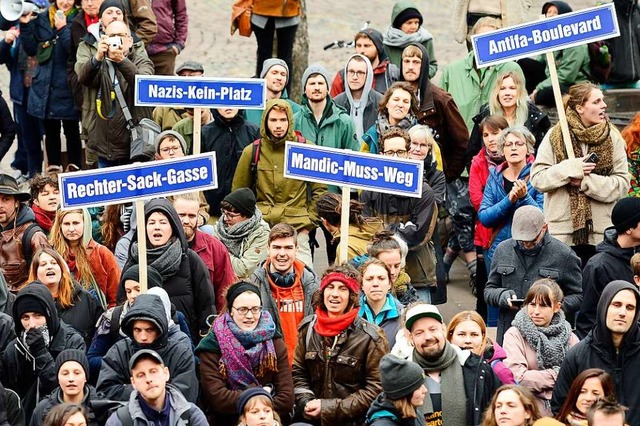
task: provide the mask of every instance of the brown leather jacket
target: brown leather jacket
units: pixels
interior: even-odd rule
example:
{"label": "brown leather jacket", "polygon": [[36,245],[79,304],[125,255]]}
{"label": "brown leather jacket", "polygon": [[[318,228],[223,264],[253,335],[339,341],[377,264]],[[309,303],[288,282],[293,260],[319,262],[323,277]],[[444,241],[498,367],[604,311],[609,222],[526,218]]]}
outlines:
{"label": "brown leather jacket", "polygon": [[294,391],[296,399],[296,413],[301,418],[306,402],[317,398],[321,399],[321,413],[319,421],[311,419],[313,424],[325,426],[348,426],[363,425],[366,413],[377,395],[382,391],[379,366],[381,358],[389,351],[388,343],[381,329],[359,317],[343,332],[335,338],[324,338],[313,330],[313,324],[316,320],[316,315],[306,317],[300,324],[298,340],[294,357],[293,369]]}
{"label": "brown leather jacket", "polygon": [[[7,282],[10,291],[16,293],[22,288],[28,279],[30,258],[26,259],[27,254],[23,245],[23,237],[32,224],[35,226],[35,217],[33,212],[29,207],[22,205],[16,214],[16,220],[0,232],[0,270],[3,274]],[[30,241],[31,246],[30,257],[34,255],[39,248],[44,247],[51,247],[46,236],[38,226]]]}

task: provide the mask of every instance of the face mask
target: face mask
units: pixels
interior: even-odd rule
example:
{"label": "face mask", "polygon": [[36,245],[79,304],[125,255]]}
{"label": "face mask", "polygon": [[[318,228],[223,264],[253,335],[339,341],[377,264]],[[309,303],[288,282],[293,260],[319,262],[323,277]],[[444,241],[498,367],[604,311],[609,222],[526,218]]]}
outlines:
{"label": "face mask", "polygon": [[[41,332],[43,336],[45,343],[46,347],[50,347],[49,346],[51,339],[47,324],[45,322],[45,324],[39,327],[37,327]],[[21,336],[22,343],[24,343],[25,347],[29,347],[26,343],[26,335],[27,331],[23,329]]]}
{"label": "face mask", "polygon": [[517,241],[518,246],[522,253],[527,256],[537,256],[540,252],[542,248],[543,244],[543,238],[542,238],[538,241],[534,247],[530,248],[525,248],[524,245],[522,241]]}

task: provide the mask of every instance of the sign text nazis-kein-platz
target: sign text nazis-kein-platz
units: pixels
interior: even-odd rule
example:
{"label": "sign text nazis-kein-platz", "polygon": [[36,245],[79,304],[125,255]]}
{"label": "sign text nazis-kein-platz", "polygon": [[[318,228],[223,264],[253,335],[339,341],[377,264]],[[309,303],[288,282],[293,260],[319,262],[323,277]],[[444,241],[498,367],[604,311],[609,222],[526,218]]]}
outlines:
{"label": "sign text nazis-kein-platz", "polygon": [[510,27],[491,32],[473,36],[472,41],[476,62],[480,68],[522,58],[615,37],[620,35],[619,29],[615,13],[615,7],[613,3],[608,3],[601,6],[595,7]]}
{"label": "sign text nazis-kein-platz", "polygon": [[295,142],[286,142],[284,177],[355,188],[420,198],[422,194],[423,163],[420,161],[332,148],[323,147]]}
{"label": "sign text nazis-kein-platz", "polygon": [[263,109],[266,101],[266,85],[264,79],[247,79],[196,77],[150,76],[136,75],[135,104],[141,106],[168,106],[216,108],[222,108]]}
{"label": "sign text nazis-kein-platz", "polygon": [[127,202],[137,201],[180,193],[217,188],[217,178],[215,152],[174,159],[156,161],[94,170],[59,174],[59,186],[61,194],[62,209],[88,207]]}

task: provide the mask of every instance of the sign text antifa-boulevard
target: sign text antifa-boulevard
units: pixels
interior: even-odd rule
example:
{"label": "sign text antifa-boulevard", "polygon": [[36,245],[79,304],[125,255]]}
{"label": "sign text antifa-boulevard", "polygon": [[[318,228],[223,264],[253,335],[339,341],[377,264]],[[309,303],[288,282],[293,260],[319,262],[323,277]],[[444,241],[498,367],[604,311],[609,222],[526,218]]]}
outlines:
{"label": "sign text antifa-boulevard", "polygon": [[87,171],[59,174],[59,184],[61,195],[62,209],[98,206],[119,203],[137,201],[180,193],[217,188],[217,177],[215,153],[211,152],[204,154],[175,159],[163,160]]}
{"label": "sign text antifa-boulevard", "polygon": [[620,33],[613,3],[608,3],[603,5],[557,16],[514,26],[490,32],[473,36],[472,41],[476,62],[480,68],[535,55],[567,48],[619,36]]}
{"label": "sign text antifa-boulevard", "polygon": [[332,148],[294,142],[287,142],[285,152],[285,177],[336,185],[347,186],[359,189],[390,193],[405,196],[422,197],[422,181],[423,165],[421,161],[405,159]]}

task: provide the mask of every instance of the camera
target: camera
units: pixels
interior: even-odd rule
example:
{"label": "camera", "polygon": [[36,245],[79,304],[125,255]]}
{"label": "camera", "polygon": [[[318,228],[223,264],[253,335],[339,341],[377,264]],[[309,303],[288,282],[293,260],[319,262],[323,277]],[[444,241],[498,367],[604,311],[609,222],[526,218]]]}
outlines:
{"label": "camera", "polygon": [[106,40],[110,48],[116,49],[120,47],[122,44],[122,38],[118,36],[114,36],[112,37],[108,37]]}

